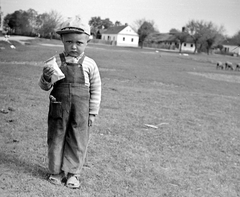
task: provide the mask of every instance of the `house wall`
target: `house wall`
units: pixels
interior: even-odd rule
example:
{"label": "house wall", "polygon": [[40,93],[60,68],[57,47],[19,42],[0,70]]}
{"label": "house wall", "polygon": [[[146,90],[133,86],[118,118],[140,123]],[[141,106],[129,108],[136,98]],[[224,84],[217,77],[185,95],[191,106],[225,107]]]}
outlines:
{"label": "house wall", "polygon": [[102,34],[102,40],[108,41],[112,41],[112,45],[121,46],[138,47],[139,37],[137,33],[135,33],[133,29],[129,26],[127,26],[127,27],[117,34]]}
{"label": "house wall", "polygon": [[128,26],[125,28],[120,32],[119,31],[120,34],[131,35],[138,36],[138,34],[129,26]]}
{"label": "house wall", "polygon": [[138,46],[139,37],[138,36],[130,35],[118,35],[117,37],[117,41],[116,45],[119,46],[127,46],[134,47],[138,47]]}
{"label": "house wall", "polygon": [[117,39],[117,46],[123,46],[138,47],[139,37],[137,33],[129,26],[128,26],[125,28],[118,34]]}
{"label": "house wall", "polygon": [[102,40],[109,41],[116,41],[117,35],[113,34],[103,34],[102,36]]}
{"label": "house wall", "polygon": [[108,41],[112,41],[112,45],[121,46],[127,46],[134,47],[138,47],[139,36],[138,38],[138,36],[130,35],[126,35],[118,34],[120,35],[107,34],[103,34],[102,37],[103,40]]}
{"label": "house wall", "polygon": [[240,55],[240,47],[235,45],[223,45],[224,48],[223,49],[224,52],[235,53],[239,55]]}
{"label": "house wall", "polygon": [[191,43],[182,43],[182,46],[181,51],[183,52],[187,52],[194,53],[195,49],[195,44]]}

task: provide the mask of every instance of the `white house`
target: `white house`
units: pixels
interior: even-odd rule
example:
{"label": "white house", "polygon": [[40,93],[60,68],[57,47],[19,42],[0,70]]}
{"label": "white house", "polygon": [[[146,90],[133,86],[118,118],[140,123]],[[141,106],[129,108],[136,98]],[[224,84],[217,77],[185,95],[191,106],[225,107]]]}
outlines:
{"label": "white house", "polygon": [[240,55],[240,46],[234,45],[223,45],[223,51],[226,52],[234,54]]}
{"label": "white house", "polygon": [[189,42],[186,42],[182,43],[182,44],[181,48],[182,46],[181,51],[183,52],[194,53],[196,47],[194,43]]}
{"label": "white house", "polygon": [[102,34],[101,39],[104,40],[111,41],[112,43],[112,45],[121,46],[134,47],[138,47],[139,37],[137,33],[129,26],[116,26],[108,28],[106,31],[105,30]]}

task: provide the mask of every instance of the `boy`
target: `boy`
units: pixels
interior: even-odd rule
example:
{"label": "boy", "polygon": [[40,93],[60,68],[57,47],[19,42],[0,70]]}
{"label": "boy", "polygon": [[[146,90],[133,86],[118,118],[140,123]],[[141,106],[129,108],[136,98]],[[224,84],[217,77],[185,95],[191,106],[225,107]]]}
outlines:
{"label": "boy", "polygon": [[[85,49],[89,41],[90,31],[89,25],[82,23],[81,19],[77,18],[73,20],[68,21],[62,29],[56,32],[61,36],[61,38],[64,48],[64,52],[46,61],[43,69],[43,73],[39,81],[39,86],[44,90],[49,90],[53,87],[49,97],[50,98],[50,102],[48,118],[48,149],[49,167],[50,175],[48,180],[54,184],[60,184],[65,176],[67,177],[66,186],[70,188],[80,188],[79,176],[85,160],[89,138],[89,129],[92,125],[99,110],[101,98],[101,81],[99,71],[95,61],[84,55]],[[56,72],[52,66],[49,66],[49,62],[53,62],[58,65],[58,66],[64,75],[63,79],[53,82],[54,76]]]}

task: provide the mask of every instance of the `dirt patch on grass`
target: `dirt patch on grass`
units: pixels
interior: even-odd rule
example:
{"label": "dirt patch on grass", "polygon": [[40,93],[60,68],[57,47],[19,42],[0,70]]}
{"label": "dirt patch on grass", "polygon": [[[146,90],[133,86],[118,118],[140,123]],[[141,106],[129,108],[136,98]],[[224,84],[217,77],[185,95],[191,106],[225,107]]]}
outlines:
{"label": "dirt patch on grass", "polygon": [[210,79],[214,80],[223,81],[234,83],[240,83],[240,76],[230,75],[223,74],[211,73],[203,73],[191,72],[187,72],[190,74],[204,77]]}

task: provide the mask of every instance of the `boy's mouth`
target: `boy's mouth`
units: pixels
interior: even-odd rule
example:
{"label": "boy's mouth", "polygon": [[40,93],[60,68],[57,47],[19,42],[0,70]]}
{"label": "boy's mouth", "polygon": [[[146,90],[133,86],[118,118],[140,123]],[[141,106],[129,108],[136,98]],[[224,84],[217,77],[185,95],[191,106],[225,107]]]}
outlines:
{"label": "boy's mouth", "polygon": [[72,51],[68,53],[70,54],[68,55],[75,56],[79,56],[79,53],[76,51]]}

